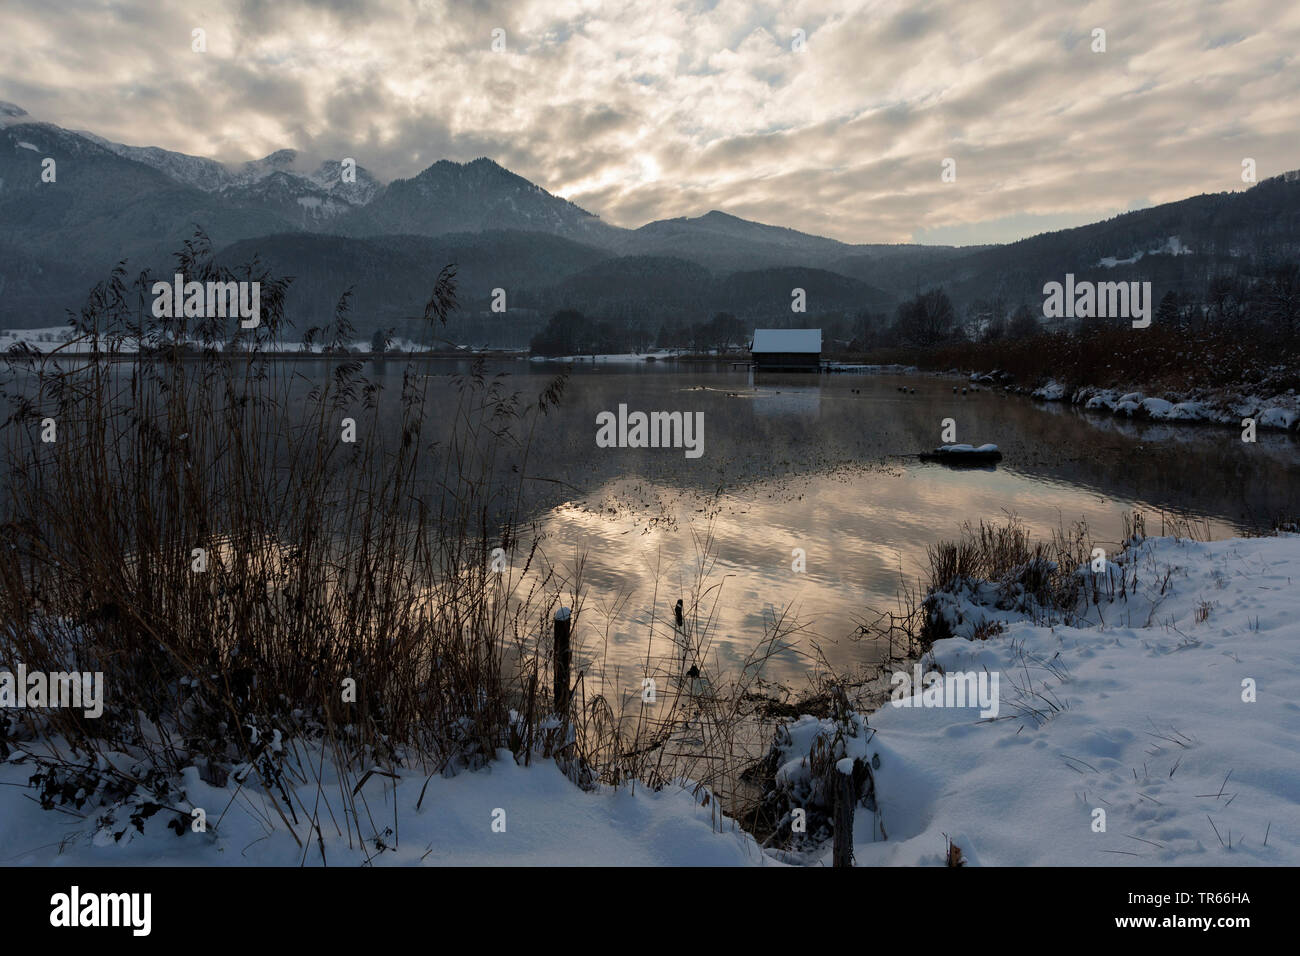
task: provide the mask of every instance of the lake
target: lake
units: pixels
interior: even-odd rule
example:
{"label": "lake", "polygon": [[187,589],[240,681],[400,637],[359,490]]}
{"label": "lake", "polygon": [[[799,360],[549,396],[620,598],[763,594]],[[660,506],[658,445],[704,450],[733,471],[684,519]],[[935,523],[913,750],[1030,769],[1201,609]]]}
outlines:
{"label": "lake", "polygon": [[[959,379],[926,375],[854,374],[762,376],[727,365],[600,363],[575,364],[561,405],[541,420],[527,473],[567,483],[545,483],[532,503],[546,562],[571,577],[581,558],[584,593],[576,635],[577,667],[605,675],[625,699],[638,693],[647,663],[672,655],[670,619],[677,598],[698,606],[696,626],[708,668],[739,668],[776,615],[800,628],[766,664],[765,677],[799,687],[824,659],[841,670],[882,660],[887,650],[859,638],[859,626],[877,610],[896,609],[899,588],[923,572],[928,545],[957,536],[963,523],[1017,515],[1036,536],[1085,521],[1097,546],[1118,548],[1125,511],[1143,511],[1150,534],[1161,533],[1161,512],[1191,518],[1201,532],[1220,537],[1268,525],[1274,516],[1297,514],[1300,449],[1289,436],[1263,434],[1256,445],[1243,444],[1236,429],[1134,422],[986,390],[961,395]],[[597,415],[632,410],[703,413],[702,455],[691,459],[682,448],[600,448],[595,443]],[[939,444],[943,419],[954,419],[958,441],[997,444],[1006,456],[996,468],[958,470],[905,457]],[[566,366],[511,361],[497,366],[526,397]],[[794,571],[795,549],[803,549],[806,570]]]}
{"label": "lake", "polygon": [[[1084,520],[1096,545],[1117,549],[1125,511],[1143,511],[1149,533],[1160,534],[1162,511],[1192,518],[1203,532],[1218,537],[1265,526],[1276,516],[1300,514],[1300,450],[1292,437],[1263,433],[1256,445],[1243,444],[1235,429],[1138,423],[987,390],[953,394],[967,383],[949,377],[864,373],[754,377],[747,369],[724,364],[594,363],[574,365],[561,402],[538,420],[528,451],[504,447],[497,468],[503,474],[526,474],[524,549],[538,535],[538,568],[553,568],[563,582],[581,575],[575,668],[586,671],[588,686],[625,700],[640,694],[642,676],[675,654],[670,623],[674,602],[684,598],[704,669],[717,674],[740,667],[778,615],[793,631],[765,665],[765,677],[799,689],[824,661],[838,669],[866,668],[889,650],[860,637],[859,625],[896,606],[899,590],[923,573],[928,545],[957,536],[963,523],[1018,516],[1037,537]],[[703,428],[698,458],[676,448],[597,447],[597,415],[625,411],[699,413]],[[910,457],[940,443],[942,422],[953,418],[958,442],[998,444],[1005,457],[996,468],[956,470]],[[446,429],[469,360],[417,363],[429,389],[436,428]],[[485,370],[528,405],[566,365],[519,361],[488,362]],[[368,363],[362,373],[383,385],[380,404],[397,400],[406,361]],[[290,391],[304,394],[328,376],[331,362],[294,361]],[[397,416],[380,414],[374,421],[391,441]],[[371,420],[359,417],[362,441]]]}

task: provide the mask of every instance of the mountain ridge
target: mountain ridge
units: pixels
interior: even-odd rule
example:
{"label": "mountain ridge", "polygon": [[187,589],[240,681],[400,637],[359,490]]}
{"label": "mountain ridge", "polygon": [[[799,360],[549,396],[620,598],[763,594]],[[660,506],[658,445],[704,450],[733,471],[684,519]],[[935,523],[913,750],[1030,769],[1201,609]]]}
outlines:
{"label": "mountain ridge", "polygon": [[[712,307],[726,308],[725,289],[743,314],[789,310],[789,290],[777,286],[798,276],[823,290],[809,299],[842,310],[886,311],[923,288],[943,287],[960,307],[988,299],[1027,304],[1041,297],[1042,284],[1070,272],[1094,272],[1117,281],[1154,280],[1165,289],[1187,289],[1265,249],[1271,254],[1300,255],[1300,178],[1289,175],[1268,178],[1246,190],[1205,194],[1007,243],[965,247],[845,242],[739,217],[719,209],[649,222],[634,229],[618,227],[490,159],[438,160],[415,175],[385,183],[357,165],[355,182],[345,182],[343,160],[324,160],[311,172],[297,169],[301,154],[286,148],[237,166],[150,146],[127,146],[37,120],[16,104],[0,102],[0,245],[15,252],[0,261],[0,323],[35,326],[78,306],[86,291],[119,260],[129,259],[133,268],[166,268],[179,245],[201,226],[218,250],[259,242],[285,249],[284,234],[316,235],[340,241],[314,247],[333,256],[350,238],[397,250],[403,236],[433,239],[437,254],[476,263],[470,303],[510,279],[512,301],[539,308],[564,307],[564,297],[619,315],[645,315],[661,303],[681,317]],[[309,270],[323,289],[302,293],[313,303],[329,298],[323,286],[350,279],[345,255],[334,270]],[[372,246],[356,246],[372,280],[380,271],[405,288],[406,279],[378,266]],[[42,181],[45,158],[58,161],[57,184]],[[746,282],[767,290],[756,301]],[[489,255],[506,256],[493,268]]]}

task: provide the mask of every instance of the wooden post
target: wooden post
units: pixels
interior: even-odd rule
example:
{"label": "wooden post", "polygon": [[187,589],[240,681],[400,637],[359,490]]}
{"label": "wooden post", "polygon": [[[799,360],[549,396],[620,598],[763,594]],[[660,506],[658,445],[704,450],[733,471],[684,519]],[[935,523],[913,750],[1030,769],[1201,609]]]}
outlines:
{"label": "wooden post", "polygon": [[524,761],[525,767],[531,766],[531,755],[537,735],[537,723],[535,709],[535,705],[538,686],[538,677],[535,669],[529,677],[527,715],[526,721],[527,731],[527,737],[523,743],[525,757]]}
{"label": "wooden post", "polygon": [[853,859],[853,832],[854,810],[856,801],[854,791],[854,776],[851,768],[846,772],[837,765],[834,774],[833,832],[834,836],[833,859],[833,867],[851,867]]}
{"label": "wooden post", "polygon": [[557,713],[567,717],[571,684],[570,680],[571,652],[570,642],[571,612],[568,607],[560,607],[554,615],[554,698]]}

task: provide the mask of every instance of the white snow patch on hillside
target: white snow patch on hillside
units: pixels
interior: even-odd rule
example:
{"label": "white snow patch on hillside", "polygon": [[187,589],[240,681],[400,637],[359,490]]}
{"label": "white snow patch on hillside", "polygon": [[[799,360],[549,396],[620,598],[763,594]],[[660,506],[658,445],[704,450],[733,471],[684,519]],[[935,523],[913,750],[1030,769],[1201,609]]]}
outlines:
{"label": "white snow patch on hillside", "polygon": [[1152,249],[1137,252],[1127,258],[1109,257],[1102,257],[1096,265],[1106,268],[1113,268],[1120,265],[1133,265],[1146,255],[1166,254],[1173,256],[1191,254],[1195,251],[1182,243],[1179,236],[1169,236],[1164,243]]}

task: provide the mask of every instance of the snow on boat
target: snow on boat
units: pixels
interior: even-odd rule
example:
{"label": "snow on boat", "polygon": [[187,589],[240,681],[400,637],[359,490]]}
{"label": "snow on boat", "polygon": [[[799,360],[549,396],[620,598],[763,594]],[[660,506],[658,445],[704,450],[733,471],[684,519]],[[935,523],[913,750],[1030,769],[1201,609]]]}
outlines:
{"label": "snow on boat", "polygon": [[973,446],[969,444],[952,444],[940,446],[931,452],[920,453],[921,461],[929,461],[960,465],[984,465],[998,462],[1002,459],[1002,455],[996,444],[986,444],[979,446]]}

